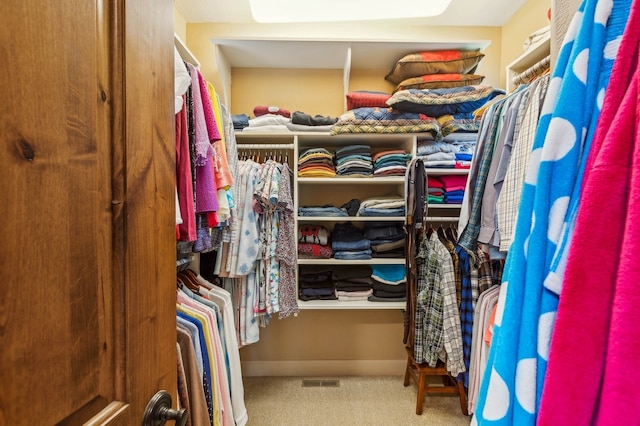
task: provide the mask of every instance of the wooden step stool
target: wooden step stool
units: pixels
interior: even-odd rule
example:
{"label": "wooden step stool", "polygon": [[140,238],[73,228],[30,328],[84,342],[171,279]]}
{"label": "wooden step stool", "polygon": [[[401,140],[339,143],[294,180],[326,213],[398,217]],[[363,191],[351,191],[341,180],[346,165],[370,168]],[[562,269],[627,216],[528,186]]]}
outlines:
{"label": "wooden step stool", "polygon": [[[404,380],[404,387],[410,385],[410,379],[413,379],[414,383],[418,386],[418,392],[416,408],[416,414],[421,415],[423,411],[423,406],[425,394],[456,394],[459,396],[461,409],[464,415],[468,415],[467,398],[464,385],[448,374],[445,364],[439,361],[437,367],[431,367],[425,364],[421,364],[416,362],[413,355],[413,349],[409,347],[405,347],[407,351],[408,357]],[[427,376],[440,376],[444,386],[434,385],[429,386],[426,381]]]}

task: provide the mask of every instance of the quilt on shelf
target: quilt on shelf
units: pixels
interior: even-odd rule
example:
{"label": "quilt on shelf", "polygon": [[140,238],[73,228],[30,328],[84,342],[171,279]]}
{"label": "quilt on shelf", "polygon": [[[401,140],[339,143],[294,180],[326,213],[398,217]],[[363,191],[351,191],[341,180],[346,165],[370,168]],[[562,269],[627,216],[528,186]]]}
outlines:
{"label": "quilt on shelf", "polygon": [[339,117],[337,122],[333,125],[330,132],[332,135],[350,133],[416,133],[429,132],[435,137],[439,132],[439,125],[436,119],[422,114],[411,112],[400,112],[390,108],[372,107],[363,107],[347,111]]}

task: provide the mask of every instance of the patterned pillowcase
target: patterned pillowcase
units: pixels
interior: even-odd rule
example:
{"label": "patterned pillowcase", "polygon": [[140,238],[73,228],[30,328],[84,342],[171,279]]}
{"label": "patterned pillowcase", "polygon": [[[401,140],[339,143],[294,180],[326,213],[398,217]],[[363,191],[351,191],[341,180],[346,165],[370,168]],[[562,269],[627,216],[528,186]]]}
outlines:
{"label": "patterned pillowcase", "polygon": [[490,86],[467,86],[454,88],[434,89],[412,89],[402,90],[394,93],[387,103],[392,108],[399,111],[423,114],[432,117],[439,117],[445,115],[453,115],[472,112],[500,94],[505,94],[503,90],[497,89]]}
{"label": "patterned pillowcase", "polygon": [[443,138],[450,134],[458,132],[473,133],[478,133],[480,126],[480,120],[473,119],[472,114],[458,114],[457,116],[447,115],[438,117],[438,121],[440,125],[440,136]]}
{"label": "patterned pillowcase", "polygon": [[437,51],[429,51],[410,54],[398,60],[389,74],[384,78],[392,83],[397,84],[409,78],[432,74],[462,74],[473,73],[484,56],[484,54],[478,51],[450,50],[441,50]]}
{"label": "patterned pillowcase", "polygon": [[424,89],[447,88],[475,85],[479,85],[484,80],[484,76],[472,74],[429,74],[404,80],[398,84],[394,92],[407,89]]}
{"label": "patterned pillowcase", "polygon": [[386,101],[390,98],[390,94],[382,92],[370,91],[353,91],[346,94],[347,110],[364,107],[380,107],[387,108]]}
{"label": "patterned pillowcase", "polygon": [[436,119],[425,115],[411,112],[404,112],[396,111],[390,108],[367,108],[357,108],[346,112],[339,117],[338,121],[331,129],[330,134],[334,135],[348,133],[414,133],[429,132],[435,137],[439,131],[439,126]]}

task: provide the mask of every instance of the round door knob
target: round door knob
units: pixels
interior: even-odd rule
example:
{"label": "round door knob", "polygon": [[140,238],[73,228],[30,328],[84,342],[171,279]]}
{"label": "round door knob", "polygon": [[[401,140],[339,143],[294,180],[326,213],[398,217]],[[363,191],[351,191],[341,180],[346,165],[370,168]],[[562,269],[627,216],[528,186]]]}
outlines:
{"label": "round door knob", "polygon": [[187,410],[183,409],[177,410],[171,408],[172,402],[171,396],[168,392],[161,390],[154,395],[150,400],[145,410],[142,426],[161,426],[165,424],[167,420],[174,420],[176,425],[177,426],[185,426],[188,416]]}

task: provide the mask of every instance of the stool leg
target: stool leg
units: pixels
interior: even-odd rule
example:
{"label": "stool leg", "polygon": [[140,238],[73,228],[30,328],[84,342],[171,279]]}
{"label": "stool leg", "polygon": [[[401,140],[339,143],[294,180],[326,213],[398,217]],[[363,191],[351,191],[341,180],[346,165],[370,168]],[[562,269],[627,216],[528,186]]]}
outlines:
{"label": "stool leg", "polygon": [[424,394],[425,388],[425,384],[426,380],[425,375],[422,371],[419,371],[418,395],[417,398],[416,413],[417,415],[421,415],[423,411]]}
{"label": "stool leg", "polygon": [[458,392],[460,400],[461,410],[464,415],[467,416],[469,415],[468,410],[468,404],[467,397],[464,386],[462,382],[457,382],[456,380],[457,384]]}
{"label": "stool leg", "polygon": [[410,383],[410,379],[412,364],[411,359],[412,358],[408,357],[407,362],[404,379],[404,386],[407,387]]}

